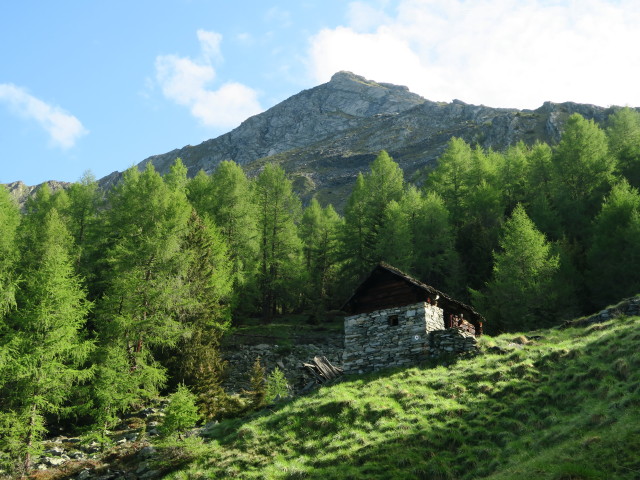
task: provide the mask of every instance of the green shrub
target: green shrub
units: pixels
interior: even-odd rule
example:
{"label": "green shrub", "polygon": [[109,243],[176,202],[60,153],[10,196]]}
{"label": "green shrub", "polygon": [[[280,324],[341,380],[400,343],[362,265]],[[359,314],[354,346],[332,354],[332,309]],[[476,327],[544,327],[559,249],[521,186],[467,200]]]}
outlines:
{"label": "green shrub", "polygon": [[200,418],[196,404],[196,397],[185,385],[181,384],[176,391],[169,398],[169,403],[165,410],[165,416],[164,421],[160,428],[160,433],[164,436],[168,436],[194,425]]}
{"label": "green shrub", "polygon": [[265,401],[268,403],[283,399],[289,396],[289,386],[286,378],[283,372],[277,367],[269,374],[266,383],[266,392]]}

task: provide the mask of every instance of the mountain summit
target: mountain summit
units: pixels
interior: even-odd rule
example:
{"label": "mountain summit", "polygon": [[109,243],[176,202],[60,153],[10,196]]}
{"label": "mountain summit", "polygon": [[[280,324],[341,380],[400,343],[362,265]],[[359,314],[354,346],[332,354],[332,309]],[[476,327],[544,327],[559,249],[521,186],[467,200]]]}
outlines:
{"label": "mountain summit", "polygon": [[[201,169],[210,174],[222,160],[232,160],[241,165],[251,174],[258,172],[266,162],[278,162],[292,176],[296,190],[306,199],[315,194],[321,201],[342,205],[359,171],[365,171],[380,149],[386,149],[403,168],[408,178],[419,180],[421,171],[440,156],[452,136],[461,137],[470,144],[500,150],[519,141],[531,143],[537,140],[554,143],[559,139],[564,119],[576,112],[601,124],[615,110],[569,102],[558,104],[547,102],[535,111],[471,105],[456,99],[449,103],[429,101],[402,86],[376,82],[350,72],[342,71],[333,75],[329,82],[296,94],[262,113],[249,118],[232,131],[194,146],[190,145],[145,159],[138,166],[142,168],[151,161],[159,172],[166,173],[177,157],[181,158],[192,177]],[[115,172],[100,180],[102,186],[107,187],[118,181],[122,173]]]}

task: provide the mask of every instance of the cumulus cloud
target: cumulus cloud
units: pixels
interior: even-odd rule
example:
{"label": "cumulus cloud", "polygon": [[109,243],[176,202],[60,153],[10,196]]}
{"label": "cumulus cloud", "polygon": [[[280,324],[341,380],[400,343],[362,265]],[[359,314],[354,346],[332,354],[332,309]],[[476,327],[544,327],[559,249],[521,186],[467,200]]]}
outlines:
{"label": "cumulus cloud", "polygon": [[78,119],[57,106],[48,104],[28,93],[26,89],[10,84],[0,84],[0,102],[6,103],[12,112],[26,119],[34,120],[47,132],[53,145],[66,149],[73,147],[79,138],[89,132]]}
{"label": "cumulus cloud", "polygon": [[166,98],[188,108],[193,116],[206,126],[220,128],[234,127],[247,118],[262,111],[257,92],[249,87],[237,82],[227,82],[215,90],[209,88],[216,78],[216,71],[212,63],[223,60],[220,48],[222,37],[219,33],[202,30],[198,30],[197,34],[201,49],[201,55],[196,59],[174,55],[159,55],[155,61],[156,79]]}
{"label": "cumulus cloud", "polygon": [[327,81],[337,70],[349,70],[374,80],[403,84],[431,100],[450,100],[455,97],[471,103],[536,109],[546,100],[587,102],[602,105],[640,105],[640,90],[636,85],[640,72],[640,50],[634,47],[640,43],[640,3],[630,0],[608,1],[604,0],[566,1],[532,0],[400,0],[392,14],[359,2],[353,2],[349,9],[349,24],[322,30],[311,38],[309,52],[310,73],[317,82]]}

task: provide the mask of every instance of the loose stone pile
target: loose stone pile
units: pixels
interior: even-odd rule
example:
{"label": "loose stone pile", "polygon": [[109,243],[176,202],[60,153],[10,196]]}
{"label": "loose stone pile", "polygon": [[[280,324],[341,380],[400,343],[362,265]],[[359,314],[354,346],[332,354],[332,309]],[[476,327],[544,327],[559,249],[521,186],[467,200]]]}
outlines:
{"label": "loose stone pile", "polygon": [[586,326],[597,323],[601,323],[622,316],[635,316],[640,315],[640,295],[626,299],[616,305],[607,308],[595,314],[588,317],[568,322],[565,322],[564,327],[571,327]]}
{"label": "loose stone pile", "polygon": [[302,365],[310,361],[316,356],[325,356],[334,365],[340,366],[343,348],[342,336],[340,335],[335,338],[328,336],[323,344],[306,343],[293,345],[260,344],[256,345],[232,345],[223,349],[223,358],[228,361],[225,381],[222,385],[228,393],[240,393],[243,389],[250,390],[249,375],[251,368],[257,357],[260,357],[262,365],[266,367],[268,373],[277,367],[283,372],[293,393],[301,392],[310,382],[316,381]]}

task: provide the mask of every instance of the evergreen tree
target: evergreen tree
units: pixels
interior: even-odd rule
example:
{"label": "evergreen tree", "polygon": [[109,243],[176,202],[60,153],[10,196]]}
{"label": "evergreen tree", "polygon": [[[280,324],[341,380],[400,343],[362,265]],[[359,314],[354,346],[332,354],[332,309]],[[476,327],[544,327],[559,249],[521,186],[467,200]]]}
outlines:
{"label": "evergreen tree", "polygon": [[485,293],[472,292],[474,303],[480,311],[486,314],[494,331],[512,331],[533,328],[549,322],[554,309],[555,300],[554,287],[555,277],[559,267],[558,257],[552,254],[551,246],[530,220],[522,206],[518,205],[514,210],[510,219],[505,223],[500,242],[500,251],[494,253],[494,265],[491,279],[487,284]]}
{"label": "evergreen tree", "polygon": [[347,290],[367,273],[375,262],[372,253],[373,249],[371,229],[366,213],[366,190],[364,176],[360,173],[357,178],[353,189],[345,207],[345,221],[340,234],[341,243],[340,252],[340,257],[343,267],[342,276],[347,286]]}
{"label": "evergreen tree", "polygon": [[607,129],[610,153],[617,159],[618,170],[627,180],[632,187],[640,188],[640,113],[636,110],[625,107],[617,112],[609,118],[609,126]]}
{"label": "evergreen tree", "polygon": [[201,219],[194,210],[187,225],[187,234],[184,240],[183,254],[189,257],[189,264],[185,278],[189,288],[190,306],[185,310],[182,322],[186,329],[175,349],[169,349],[168,362],[175,381],[192,385],[195,392],[212,392],[215,383],[221,381],[223,365],[219,351],[219,343],[230,322],[228,303],[231,294],[232,282],[230,273],[231,269],[226,247],[221,236],[211,222]]}
{"label": "evergreen tree", "polygon": [[594,308],[600,308],[623,297],[637,294],[640,290],[640,193],[623,180],[612,189],[593,225],[593,239],[588,254],[590,298]]}
{"label": "evergreen tree", "polygon": [[[15,291],[16,275],[15,268],[18,256],[17,233],[17,229],[20,222],[20,215],[17,206],[7,190],[4,186],[0,185],[0,336],[2,333],[2,319],[15,305]],[[3,363],[0,358],[0,365]]]}
{"label": "evergreen tree", "polygon": [[342,225],[342,221],[331,205],[323,209],[314,197],[304,211],[300,225],[300,235],[303,240],[304,246],[303,250],[305,266],[309,276],[307,297],[311,303],[316,319],[320,316],[325,309],[333,293],[332,289],[336,280],[338,256],[338,232]]}
{"label": "evergreen tree", "polygon": [[166,372],[155,360],[154,349],[175,346],[186,328],[182,321],[184,311],[191,306],[189,287],[184,280],[188,266],[189,257],[182,252],[183,238],[191,209],[182,190],[172,185],[166,185],[150,163],[142,174],[134,166],[125,172],[123,180],[110,194],[110,208],[107,213],[110,236],[107,240],[106,265],[106,292],[100,301],[97,325],[101,350],[99,360],[113,362],[100,365],[97,386],[118,375],[129,380],[98,394],[101,403],[97,408],[106,412],[103,416],[113,418],[113,409],[123,409],[123,402],[154,395],[158,386],[163,384]]}
{"label": "evergreen tree", "polygon": [[299,300],[300,286],[297,280],[302,271],[301,258],[302,244],[298,236],[296,222],[300,214],[301,204],[292,189],[291,181],[287,179],[284,170],[275,164],[268,164],[256,179],[254,193],[255,202],[258,212],[256,224],[259,232],[259,287],[263,319],[269,319],[282,307],[295,305]]}
{"label": "evergreen tree", "polygon": [[463,222],[466,205],[466,198],[469,187],[469,179],[472,168],[472,149],[463,139],[453,137],[449,142],[446,150],[438,160],[438,164],[436,168],[427,179],[427,189],[436,192],[443,198],[456,226]]}
{"label": "evergreen tree", "polygon": [[442,198],[436,193],[429,191],[421,201],[412,224],[412,235],[414,239],[414,247],[412,271],[421,279],[430,284],[448,291],[462,293],[462,283],[459,257],[455,249],[455,237],[449,217],[449,213]]}
{"label": "evergreen tree", "polygon": [[56,209],[51,209],[46,215],[38,233],[25,256],[23,278],[17,297],[18,310],[8,318],[8,329],[4,347],[13,353],[2,378],[2,395],[9,409],[25,422],[23,433],[23,447],[19,453],[23,455],[25,470],[30,470],[32,457],[41,451],[41,440],[46,430],[44,420],[45,414],[62,414],[65,401],[69,398],[72,386],[89,378],[92,372],[81,367],[91,350],[91,344],[83,339],[81,333],[90,304],[85,300],[85,294],[75,273],[70,255],[71,239]]}
{"label": "evergreen tree", "polygon": [[395,200],[391,200],[387,205],[384,211],[382,226],[378,234],[376,257],[404,271],[410,270],[414,253],[412,248],[413,246],[413,240],[409,223],[409,216],[403,209],[400,203]]}
{"label": "evergreen tree", "polygon": [[578,114],[574,114],[568,119],[560,142],[554,151],[554,197],[565,231],[570,238],[582,241],[586,238],[589,224],[612,183],[615,166],[615,158],[609,154],[606,134],[591,120],[587,120]]}

